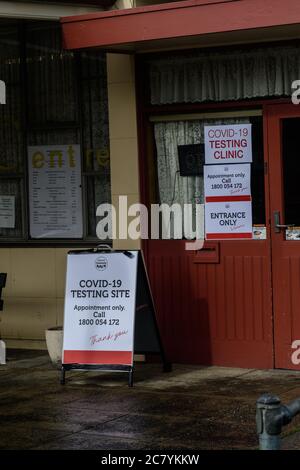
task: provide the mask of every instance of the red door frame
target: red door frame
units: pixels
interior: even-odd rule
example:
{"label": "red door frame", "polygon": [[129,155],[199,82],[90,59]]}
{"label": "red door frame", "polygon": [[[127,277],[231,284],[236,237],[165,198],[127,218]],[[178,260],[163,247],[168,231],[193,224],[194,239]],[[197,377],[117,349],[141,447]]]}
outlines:
{"label": "red door frame", "polygon": [[300,249],[299,241],[286,240],[284,229],[276,234],[275,230],[274,211],[280,211],[280,223],[284,224],[290,222],[285,220],[284,207],[284,190],[282,152],[282,125],[281,120],[287,118],[300,118],[300,107],[289,103],[284,105],[270,104],[266,108],[269,142],[268,146],[270,182],[270,210],[271,228],[272,266],[273,300],[274,332],[275,367],[300,370],[300,364],[293,363],[291,359],[293,353],[292,342],[300,339],[300,322],[299,318],[300,296],[300,281],[299,277]]}

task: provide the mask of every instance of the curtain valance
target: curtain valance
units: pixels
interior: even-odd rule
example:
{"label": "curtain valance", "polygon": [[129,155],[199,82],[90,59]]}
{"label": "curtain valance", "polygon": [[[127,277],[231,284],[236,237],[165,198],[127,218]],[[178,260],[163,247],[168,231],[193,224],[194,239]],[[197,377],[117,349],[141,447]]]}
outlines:
{"label": "curtain valance", "polygon": [[293,45],[269,48],[233,49],[217,52],[193,52],[186,55],[167,56],[149,60],[149,67],[151,94],[151,104],[190,103],[212,101],[218,101],[237,100],[249,98],[291,96],[291,82],[300,78],[300,46]]}

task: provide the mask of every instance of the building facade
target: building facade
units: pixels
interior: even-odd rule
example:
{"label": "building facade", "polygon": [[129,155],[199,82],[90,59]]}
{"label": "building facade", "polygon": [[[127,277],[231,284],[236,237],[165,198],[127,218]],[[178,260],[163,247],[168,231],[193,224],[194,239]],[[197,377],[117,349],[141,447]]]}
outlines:
{"label": "building facade", "polygon": [[[16,121],[23,123],[18,131],[23,155],[18,151],[11,121],[6,117],[10,130],[3,131],[3,165],[16,169],[2,172],[4,195],[16,195],[16,228],[4,231],[1,252],[2,270],[10,273],[1,325],[3,336],[12,342],[22,338],[40,343],[45,327],[62,323],[65,257],[70,246],[92,245],[96,243],[96,207],[102,202],[111,202],[118,209],[120,196],[127,196],[129,205],[140,201],[147,206],[160,203],[185,205],[204,202],[204,181],[201,172],[196,176],[180,176],[179,171],[178,146],[204,144],[204,125],[251,125],[252,148],[251,181],[253,231],[250,239],[207,240],[202,250],[186,250],[186,233],[179,237],[175,226],[173,239],[134,240],[121,236],[111,242],[115,248],[144,250],[164,344],[169,358],[175,362],[268,368],[299,368],[296,352],[300,338],[299,303],[299,221],[297,139],[300,126],[300,109],[291,99],[300,78],[300,46],[299,39],[300,7],[295,0],[261,2],[257,0],[229,1],[188,1],[163,3],[116,9],[116,4],[108,11],[63,17],[61,21],[62,43],[58,39],[43,39],[38,22],[19,25],[18,36],[23,49],[15,66],[21,68],[26,88],[19,92],[28,102],[20,105],[26,115]],[[46,145],[80,145],[82,189],[82,232],[80,237],[33,239],[30,229],[30,187],[24,167],[29,146],[40,152]],[[3,71],[8,90],[17,82],[12,73]],[[16,27],[6,20],[6,28]]]}

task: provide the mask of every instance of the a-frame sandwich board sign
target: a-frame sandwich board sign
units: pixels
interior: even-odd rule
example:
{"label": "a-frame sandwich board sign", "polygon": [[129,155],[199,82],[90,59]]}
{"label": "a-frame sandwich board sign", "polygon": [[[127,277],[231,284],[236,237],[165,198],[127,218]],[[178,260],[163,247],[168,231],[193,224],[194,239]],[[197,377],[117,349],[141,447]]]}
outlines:
{"label": "a-frame sandwich board sign", "polygon": [[133,385],[134,354],[141,354],[148,353],[161,355],[164,371],[171,371],[171,366],[166,360],[157,322],[154,303],[143,257],[141,251],[115,251],[107,247],[100,247],[96,249],[73,251],[68,252],[65,300],[63,349],[61,383],[65,384],[65,372],[71,370],[99,370],[129,372],[129,386]]}

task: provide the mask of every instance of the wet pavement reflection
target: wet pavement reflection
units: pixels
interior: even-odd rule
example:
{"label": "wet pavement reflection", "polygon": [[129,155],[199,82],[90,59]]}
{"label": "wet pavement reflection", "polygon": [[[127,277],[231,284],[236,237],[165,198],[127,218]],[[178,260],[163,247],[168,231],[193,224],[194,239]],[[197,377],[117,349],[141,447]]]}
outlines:
{"label": "wet pavement reflection", "polygon": [[[150,450],[177,449],[254,449],[258,446],[255,425],[256,400],[262,393],[271,392],[279,395],[284,403],[300,396],[300,372],[274,370],[268,371],[214,367],[174,365],[172,373],[163,373],[160,364],[136,364],[134,388],[128,388],[126,375],[121,373],[95,372],[68,372],[66,385],[60,386],[60,372],[53,367],[46,351],[8,350],[8,360],[6,365],[0,367],[0,449],[91,449],[95,450],[138,449]],[[285,429],[285,433],[293,435],[300,427],[299,416]]]}

